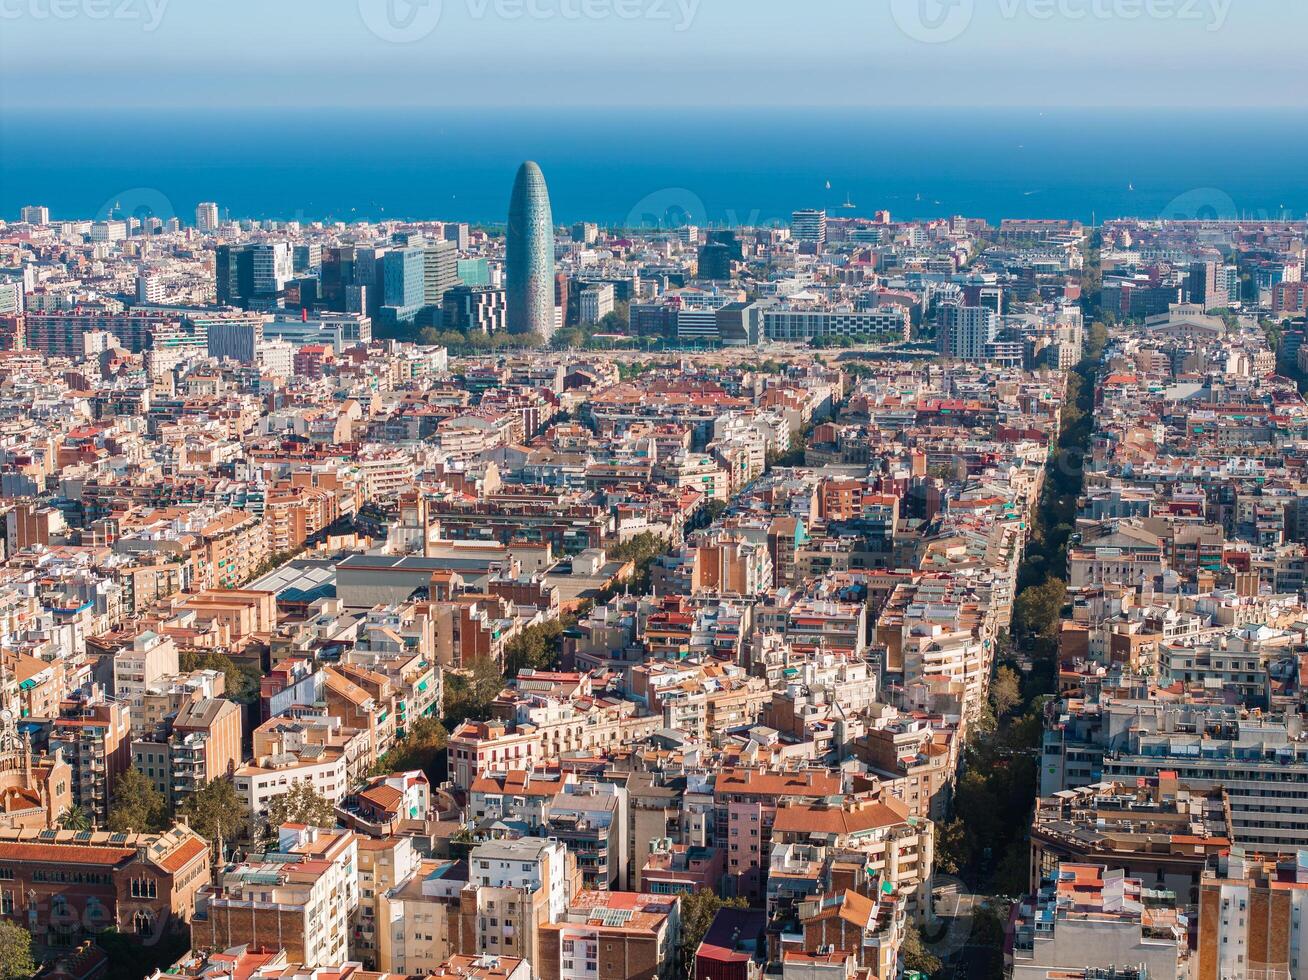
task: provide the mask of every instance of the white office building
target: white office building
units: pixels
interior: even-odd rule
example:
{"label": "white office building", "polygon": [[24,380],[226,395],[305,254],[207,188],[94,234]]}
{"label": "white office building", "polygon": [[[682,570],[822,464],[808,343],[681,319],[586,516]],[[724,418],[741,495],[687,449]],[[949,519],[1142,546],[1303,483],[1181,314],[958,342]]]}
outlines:
{"label": "white office building", "polygon": [[614,310],[614,290],[612,284],[606,283],[595,283],[580,291],[579,309],[580,319],[583,324],[591,325],[599,323],[603,317]]}

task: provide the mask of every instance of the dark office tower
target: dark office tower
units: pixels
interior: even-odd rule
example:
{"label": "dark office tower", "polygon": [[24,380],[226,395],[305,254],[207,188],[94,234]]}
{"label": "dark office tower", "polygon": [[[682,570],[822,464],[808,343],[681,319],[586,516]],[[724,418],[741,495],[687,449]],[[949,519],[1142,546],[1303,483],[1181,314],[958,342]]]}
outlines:
{"label": "dark office tower", "polygon": [[726,246],[730,251],[730,258],[735,261],[743,261],[744,257],[743,245],[737,237],[736,232],[731,229],[718,229],[707,232],[707,243],[712,244],[718,244]]}
{"label": "dark office tower", "polygon": [[559,273],[554,278],[554,304],[556,308],[563,311],[564,325],[571,326],[576,325],[577,319],[578,290],[571,290],[569,276],[565,273]]}
{"label": "dark office tower", "polygon": [[490,335],[502,332],[504,328],[505,298],[503,290],[462,285],[457,285],[445,293],[443,301],[443,326],[449,329],[455,329],[466,334],[479,333]]}
{"label": "dark office tower", "polygon": [[292,276],[292,258],[290,246],[286,243],[248,243],[241,245],[219,245],[215,252],[215,292],[219,304],[241,306],[247,308],[264,308],[277,305],[282,300],[286,286]]}
{"label": "dark office tower", "polygon": [[1195,262],[1190,265],[1188,280],[1189,303],[1201,305],[1205,310],[1215,309],[1225,306],[1227,302],[1225,294],[1218,289],[1217,263],[1213,262]]}
{"label": "dark office tower", "polygon": [[384,290],[384,272],[383,267],[387,248],[383,246],[356,247],[355,256],[353,285],[363,287],[363,291],[359,295],[365,298],[367,309],[358,312],[365,312],[371,316],[377,316],[383,304]]}
{"label": "dark office tower", "polygon": [[347,287],[354,285],[355,250],[353,246],[332,246],[325,249],[322,254],[321,293],[323,303],[329,310],[340,311],[347,311],[346,298]]}
{"label": "dark office tower", "polygon": [[545,180],[538,165],[528,160],[520,168],[515,179],[509,211],[506,250],[507,298],[507,328],[510,333],[535,333],[546,339],[553,334],[555,323],[554,248],[552,215]]}
{"label": "dark office tower", "polygon": [[449,222],[443,224],[442,233],[443,240],[454,243],[457,250],[466,252],[469,247],[469,227],[467,223]]}
{"label": "dark office tower", "polygon": [[700,247],[698,255],[698,278],[712,280],[729,280],[731,276],[732,255],[729,246],[719,243],[712,243]]}
{"label": "dark office tower", "polygon": [[572,226],[571,231],[571,237],[572,241],[588,245],[594,244],[598,238],[598,224],[587,222],[580,222]]}
{"label": "dark office tower", "polygon": [[288,282],[286,287],[285,304],[288,308],[313,308],[318,304],[320,297],[320,280],[315,276],[309,275],[295,277]]}
{"label": "dark office tower", "polygon": [[253,253],[248,247],[239,245],[219,245],[215,253],[216,293],[217,302],[221,305],[237,306],[243,305],[254,292],[254,270]]}
{"label": "dark office tower", "polygon": [[762,309],[757,303],[738,302],[725,305],[716,311],[716,320],[718,333],[724,345],[729,346],[756,345],[759,341],[761,331]]}

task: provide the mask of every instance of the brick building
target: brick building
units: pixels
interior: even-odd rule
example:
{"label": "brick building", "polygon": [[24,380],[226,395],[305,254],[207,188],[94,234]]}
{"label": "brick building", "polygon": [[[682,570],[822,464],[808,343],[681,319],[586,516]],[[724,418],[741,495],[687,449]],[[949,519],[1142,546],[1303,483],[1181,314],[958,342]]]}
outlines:
{"label": "brick building", "polygon": [[240,945],[263,946],[275,945],[285,950],[289,959],[312,967],[342,963],[349,959],[349,922],[359,902],[357,838],[352,831],[310,828],[290,823],[280,828],[277,850],[225,869],[219,884],[210,887],[200,896],[192,928],[192,943],[197,950],[220,950]]}
{"label": "brick building", "polygon": [[677,970],[677,947],[680,936],[680,901],[679,897],[610,891],[602,892],[584,890],[573,899],[561,921],[540,926],[540,959],[536,963],[536,976],[543,980],[553,980],[590,975],[612,980],[668,980]]}
{"label": "brick building", "polygon": [[23,829],[0,830],[0,918],[31,931],[37,944],[59,948],[76,946],[86,934],[108,928],[156,941],[165,931],[179,928],[192,919],[197,891],[209,881],[210,847],[200,836],[180,825],[162,834],[123,834]]}

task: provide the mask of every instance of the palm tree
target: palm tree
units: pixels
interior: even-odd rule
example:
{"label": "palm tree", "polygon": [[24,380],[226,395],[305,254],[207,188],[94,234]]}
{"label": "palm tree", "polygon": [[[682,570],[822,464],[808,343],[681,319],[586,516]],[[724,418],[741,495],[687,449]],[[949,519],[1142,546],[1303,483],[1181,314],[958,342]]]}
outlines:
{"label": "palm tree", "polygon": [[89,816],[82,807],[75,805],[64,812],[58,821],[61,828],[66,830],[83,831],[92,830],[92,822]]}

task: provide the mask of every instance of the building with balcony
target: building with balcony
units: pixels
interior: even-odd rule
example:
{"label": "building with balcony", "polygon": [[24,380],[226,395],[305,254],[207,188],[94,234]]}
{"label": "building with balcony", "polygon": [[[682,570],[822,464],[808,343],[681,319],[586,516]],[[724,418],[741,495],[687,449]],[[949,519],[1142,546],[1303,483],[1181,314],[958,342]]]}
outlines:
{"label": "building with balcony", "polygon": [[516,955],[538,965],[541,961],[542,926],[562,920],[571,898],[582,890],[576,859],[560,841],[527,836],[516,840],[485,842],[474,847],[468,857],[468,880],[459,897],[456,949],[465,954]]}
{"label": "building with balcony", "polygon": [[104,823],[108,818],[108,808],[115,781],[131,765],[131,739],[130,716],[127,706],[92,692],[61,702],[59,717],[51,721],[50,752],[61,752],[71,771],[72,802],[92,818]]}
{"label": "building with balcony", "polygon": [[291,961],[314,967],[348,962],[350,921],[358,906],[358,852],[356,836],[349,830],[328,830],[288,824],[279,829],[276,851],[250,855],[246,861],[225,868],[216,884],[207,886],[200,896],[192,926],[192,944],[198,950],[219,950],[241,945],[254,947],[273,946],[283,949]]}

